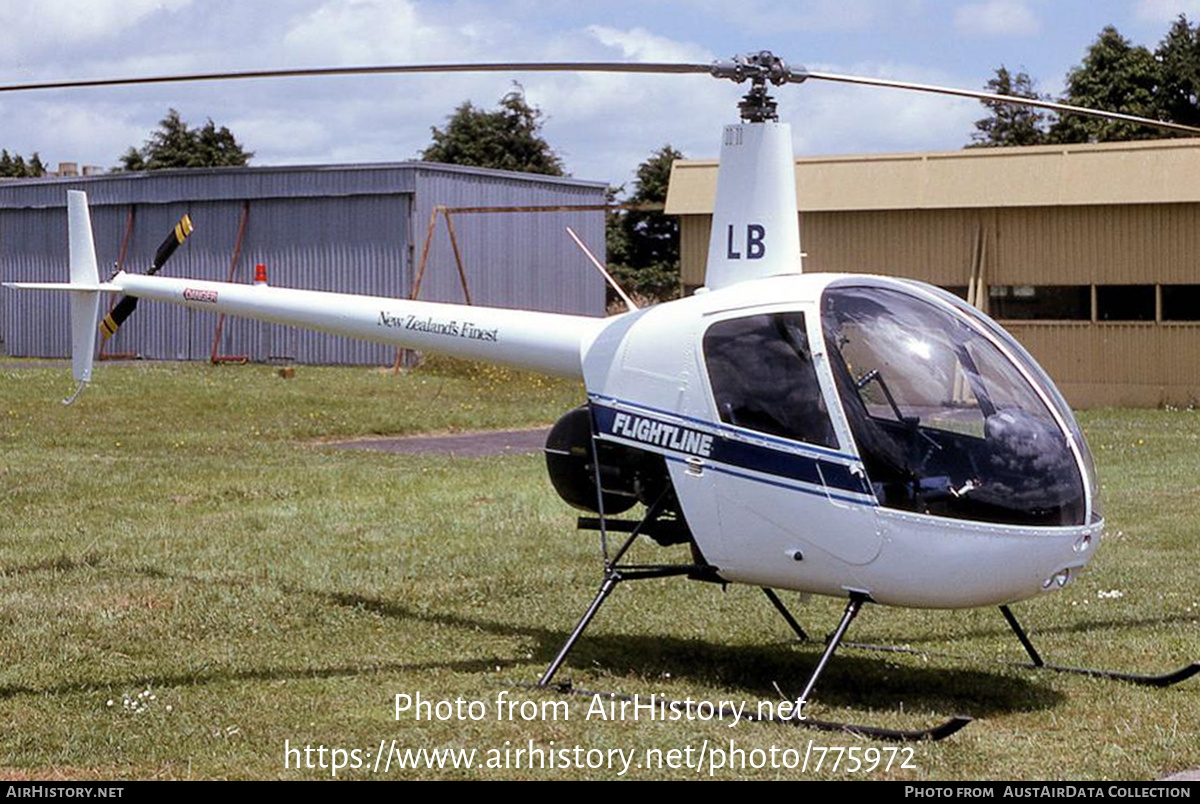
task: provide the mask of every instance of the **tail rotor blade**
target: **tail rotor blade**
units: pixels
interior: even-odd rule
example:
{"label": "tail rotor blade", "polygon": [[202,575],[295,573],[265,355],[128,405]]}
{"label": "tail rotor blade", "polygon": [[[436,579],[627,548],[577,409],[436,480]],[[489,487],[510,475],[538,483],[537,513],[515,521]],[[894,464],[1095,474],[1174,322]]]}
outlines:
{"label": "tail rotor blade", "polygon": [[[173,228],[158,248],[147,275],[155,275],[166,263],[192,232],[194,228],[189,215],[185,214]],[[102,320],[99,326],[103,339],[111,338],[135,310],[139,299],[131,296],[123,296],[113,308]]]}
{"label": "tail rotor blade", "polygon": [[193,226],[189,215],[185,214],[164,240],[156,252],[153,263],[147,274],[152,275],[157,273],[192,232]]}
{"label": "tail rotor blade", "polygon": [[137,297],[123,296],[113,308],[102,320],[99,326],[102,336],[106,340],[114,335],[120,326],[136,309],[138,301]]}

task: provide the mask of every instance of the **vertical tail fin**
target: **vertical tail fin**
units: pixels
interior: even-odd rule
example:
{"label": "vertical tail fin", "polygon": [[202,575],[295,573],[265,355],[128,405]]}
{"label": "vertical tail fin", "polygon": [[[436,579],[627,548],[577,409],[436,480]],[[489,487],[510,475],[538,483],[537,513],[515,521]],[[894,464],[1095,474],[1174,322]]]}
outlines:
{"label": "vertical tail fin", "polygon": [[714,290],[743,281],[784,274],[800,274],[802,269],[793,154],[790,125],[774,122],[732,124],[725,128],[717,179],[717,189],[706,271],[706,287]]}
{"label": "vertical tail fin", "polygon": [[[100,284],[90,216],[86,193],[79,191],[68,191],[69,260],[70,282],[73,287],[69,292],[72,335],[72,366],[74,378],[79,384],[75,392],[63,404],[71,404],[91,378],[99,316]],[[81,287],[95,289],[74,289]]]}

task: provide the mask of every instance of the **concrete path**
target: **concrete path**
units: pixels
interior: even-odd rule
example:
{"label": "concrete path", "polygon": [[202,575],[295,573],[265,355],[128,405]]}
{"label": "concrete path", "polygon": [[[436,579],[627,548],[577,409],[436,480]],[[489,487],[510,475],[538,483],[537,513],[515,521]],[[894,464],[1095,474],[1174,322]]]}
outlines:
{"label": "concrete path", "polygon": [[329,443],[329,445],[347,449],[372,450],[396,453],[446,455],[460,457],[477,457],[507,454],[531,454],[541,452],[550,428],[538,428],[527,430],[487,431],[446,435],[427,435],[397,438],[373,438]]}

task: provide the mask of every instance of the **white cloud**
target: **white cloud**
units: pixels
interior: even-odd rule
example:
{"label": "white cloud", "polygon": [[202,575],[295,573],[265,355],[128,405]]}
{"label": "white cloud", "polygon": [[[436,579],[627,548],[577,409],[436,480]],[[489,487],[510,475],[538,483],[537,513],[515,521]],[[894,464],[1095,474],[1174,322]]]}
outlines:
{"label": "white cloud", "polygon": [[[851,144],[854,150],[876,152],[909,152],[953,148],[968,141],[973,124],[983,113],[979,103],[919,92],[821,82],[809,82],[803,85],[802,123],[794,126],[797,153],[819,155],[848,153],[847,144]],[[954,76],[909,65],[858,63],[842,69],[835,65],[813,67],[823,71],[899,79],[938,85],[955,85],[961,83]],[[951,144],[947,145],[948,132]]]}
{"label": "white cloud", "polygon": [[954,21],[955,28],[961,33],[974,36],[1017,36],[1033,34],[1040,31],[1041,25],[1039,20],[1027,3],[1020,0],[985,0],[985,2],[973,3],[959,7],[955,12]]}
{"label": "white cloud", "polygon": [[1169,23],[1175,19],[1181,14],[1186,14],[1191,22],[1196,22],[1200,17],[1200,0],[1138,0],[1135,7],[1135,17],[1141,22],[1151,24]]}
{"label": "white cloud", "polygon": [[414,3],[403,0],[396,2],[381,0],[339,0],[325,3],[293,23],[283,39],[285,49],[299,53],[314,63],[374,63],[386,58],[388,62],[425,60],[440,51],[444,42],[445,32],[422,21]]}
{"label": "white cloud", "polygon": [[592,25],[587,28],[588,33],[598,42],[607,48],[617,50],[623,59],[633,61],[674,62],[707,62],[713,60],[708,52],[699,47],[654,34],[642,28],[623,30],[600,25]]}
{"label": "white cloud", "polygon": [[286,51],[308,64],[323,63],[355,64],[448,63],[502,59],[521,49],[524,40],[534,39],[504,15],[505,7],[479,9],[470,5],[428,3],[417,0],[325,0],[314,9],[289,23],[280,43]]}
{"label": "white cloud", "polygon": [[[119,105],[97,103],[88,105],[58,102],[46,102],[31,106],[22,106],[19,112],[20,128],[5,144],[13,152],[28,156],[36,151],[51,168],[63,160],[108,168],[114,165],[122,152],[131,145],[141,145],[148,131],[135,122],[130,110]],[[8,108],[0,108],[0,114],[9,120],[13,117]]]}
{"label": "white cloud", "polygon": [[[547,112],[545,137],[566,158],[568,169],[579,177],[620,183],[627,181],[638,164],[667,142],[692,157],[716,155],[722,124],[736,120],[736,89],[705,76],[587,73],[531,76],[525,85],[529,100]],[[715,57],[700,45],[653,34],[641,28],[622,29],[599,25],[587,26],[573,59],[699,63],[708,65]]]}
{"label": "white cloud", "polygon": [[[711,0],[698,5],[703,14],[712,18],[723,17],[730,26],[755,35],[777,35],[782,32],[845,31],[861,31],[879,25],[881,21],[920,13],[923,7],[923,0],[802,0],[798,2],[781,3],[770,0],[744,0],[738,3],[730,3],[725,0]],[[697,7],[695,3],[688,3],[688,8]]]}
{"label": "white cloud", "polygon": [[6,62],[12,63],[37,52],[61,49],[66,46],[106,39],[117,41],[119,36],[153,14],[165,12],[175,12],[190,5],[193,0],[90,0],[86,4],[73,0],[43,0],[35,3],[10,1],[3,4],[4,25],[0,27],[0,49]]}

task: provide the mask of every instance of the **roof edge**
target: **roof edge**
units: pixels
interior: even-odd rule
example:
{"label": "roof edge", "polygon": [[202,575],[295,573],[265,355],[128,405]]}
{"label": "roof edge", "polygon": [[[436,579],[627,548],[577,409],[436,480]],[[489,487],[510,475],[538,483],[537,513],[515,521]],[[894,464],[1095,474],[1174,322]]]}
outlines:
{"label": "roof edge", "polygon": [[[979,208],[1200,202],[1200,139],[1190,138],[1091,144],[959,149],[955,151],[797,157],[795,161],[799,211],[841,211],[894,209]],[[666,206],[667,214],[687,215],[711,213],[715,192],[717,160],[680,160],[674,164]]]}

